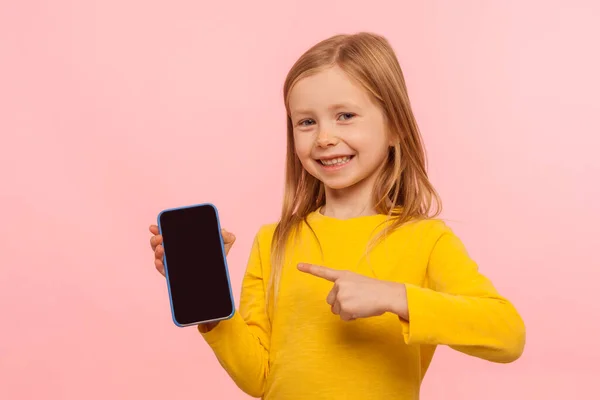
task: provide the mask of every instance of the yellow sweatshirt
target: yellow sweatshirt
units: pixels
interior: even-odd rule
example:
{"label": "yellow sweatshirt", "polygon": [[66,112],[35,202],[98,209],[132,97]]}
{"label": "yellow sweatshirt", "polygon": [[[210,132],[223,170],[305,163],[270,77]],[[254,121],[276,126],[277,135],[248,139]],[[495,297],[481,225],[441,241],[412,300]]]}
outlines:
{"label": "yellow sweatshirt", "polygon": [[[415,400],[419,398],[420,386],[437,345],[446,345],[464,353],[495,362],[506,363],[516,360],[522,353],[525,341],[525,325],[513,306],[497,292],[490,281],[480,273],[461,242],[443,222],[432,220],[409,223],[390,235],[364,258],[365,250],[373,231],[386,221],[386,216],[378,215],[339,220],[314,212],[307,219],[318,239],[303,225],[298,246],[292,246],[282,273],[279,296],[271,321],[266,311],[266,291],[270,269],[270,247],[275,225],[262,226],[255,239],[243,283],[239,309],[231,319],[221,322],[210,332],[200,331],[221,364],[239,388],[251,396],[268,400],[363,400],[374,399]],[[405,322],[392,314],[346,322],[332,312],[325,299],[333,284],[297,270],[296,265],[302,262],[351,271],[379,279],[406,284],[410,322]]]}

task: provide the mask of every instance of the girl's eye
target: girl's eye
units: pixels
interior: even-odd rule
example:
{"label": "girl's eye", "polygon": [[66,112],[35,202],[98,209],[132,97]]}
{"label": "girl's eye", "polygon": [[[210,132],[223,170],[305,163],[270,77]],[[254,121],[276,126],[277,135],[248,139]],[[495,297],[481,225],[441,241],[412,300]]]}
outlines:
{"label": "girl's eye", "polygon": [[350,113],[344,113],[340,115],[340,119],[344,120],[348,120],[354,117],[354,114]]}
{"label": "girl's eye", "polygon": [[305,119],[307,120],[303,120],[298,123],[299,126],[308,126],[313,123],[315,122],[311,119]]}

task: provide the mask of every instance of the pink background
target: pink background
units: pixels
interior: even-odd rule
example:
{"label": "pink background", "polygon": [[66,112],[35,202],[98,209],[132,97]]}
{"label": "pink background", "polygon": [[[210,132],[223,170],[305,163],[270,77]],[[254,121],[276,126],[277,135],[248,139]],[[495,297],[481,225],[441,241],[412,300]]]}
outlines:
{"label": "pink background", "polygon": [[236,298],[253,236],[261,224],[277,220],[281,201],[284,153],[284,112],[280,90],[290,65],[309,46],[333,33],[372,30],[387,36],[397,51],[429,152],[431,175],[445,202],[445,216],[464,241],[483,270],[522,312],[529,330],[525,355],[513,365],[494,365],[441,348],[423,385],[423,399],[531,399],[596,398],[600,356],[600,308],[597,294],[599,236],[600,60],[598,49],[600,6],[594,1],[255,1],[228,2],[111,0],[95,1],[1,1],[0,22],[1,245],[4,260],[0,277],[0,399],[165,399],[169,398],[244,399],[193,328],[179,329],[171,323],[165,282],[154,269],[147,228],[162,208],[211,200],[219,207],[225,226],[239,237],[229,259]]}

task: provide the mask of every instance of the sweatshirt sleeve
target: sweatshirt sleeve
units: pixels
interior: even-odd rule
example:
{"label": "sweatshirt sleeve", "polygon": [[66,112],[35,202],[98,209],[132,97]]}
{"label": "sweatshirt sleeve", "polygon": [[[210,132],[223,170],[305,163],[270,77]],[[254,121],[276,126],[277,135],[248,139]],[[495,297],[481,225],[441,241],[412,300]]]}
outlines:
{"label": "sweatshirt sleeve", "polygon": [[263,395],[266,381],[269,371],[270,324],[265,309],[265,288],[259,244],[259,234],[254,240],[246,271],[243,279],[239,309],[231,319],[222,321],[213,329],[208,332],[199,331],[213,351],[219,362],[238,387],[247,394],[258,399]]}
{"label": "sweatshirt sleeve", "polygon": [[427,271],[428,286],[424,288],[413,285],[406,285],[409,318],[409,322],[401,320],[405,343],[410,344],[435,345],[446,345],[463,353],[490,361],[501,363],[509,363],[519,358],[524,350],[525,340],[525,328],[523,320],[513,305],[496,291],[490,280],[480,273],[476,264],[469,256],[462,242],[446,227],[437,240],[430,255]]}

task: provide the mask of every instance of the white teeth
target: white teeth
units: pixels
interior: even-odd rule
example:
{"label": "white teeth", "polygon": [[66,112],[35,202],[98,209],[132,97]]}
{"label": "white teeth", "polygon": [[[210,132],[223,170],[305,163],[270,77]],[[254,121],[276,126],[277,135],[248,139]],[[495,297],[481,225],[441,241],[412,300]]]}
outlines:
{"label": "white teeth", "polygon": [[327,166],[331,166],[344,164],[350,161],[351,157],[347,156],[343,156],[345,157],[340,157],[333,159],[325,160],[321,160],[322,164],[326,165]]}

